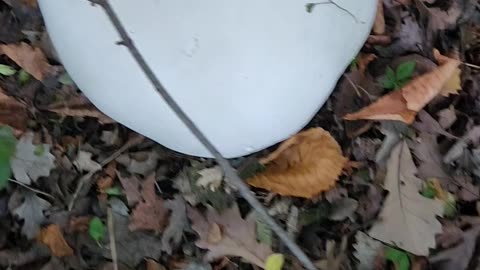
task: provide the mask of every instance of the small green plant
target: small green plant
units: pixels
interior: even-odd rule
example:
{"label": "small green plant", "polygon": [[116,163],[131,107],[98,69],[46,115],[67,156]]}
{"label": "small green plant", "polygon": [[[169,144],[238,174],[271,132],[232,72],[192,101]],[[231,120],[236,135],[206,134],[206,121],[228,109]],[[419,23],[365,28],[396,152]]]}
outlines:
{"label": "small green plant", "polygon": [[10,162],[15,153],[17,141],[13,133],[13,129],[8,126],[0,126],[0,191],[7,185],[11,172]]}
{"label": "small green plant", "polygon": [[98,243],[105,237],[106,229],[103,223],[100,218],[96,217],[95,217],[91,219],[89,223],[89,233],[90,237]]}
{"label": "small green plant", "polygon": [[385,258],[389,261],[390,261],[395,265],[395,269],[402,270],[409,270],[410,268],[410,262],[409,258],[408,253],[405,252],[394,248],[388,247],[386,247],[384,251]]}
{"label": "small green plant", "polygon": [[28,72],[23,69],[22,69],[18,72],[17,77],[18,81],[23,85],[28,82],[31,78],[31,76]]}
{"label": "small green plant", "polygon": [[0,75],[7,76],[11,76],[15,74],[16,74],[17,71],[12,67],[7,65],[1,64],[0,65]]}
{"label": "small green plant", "polygon": [[395,71],[391,68],[387,67],[385,78],[381,83],[382,83],[383,88],[388,89],[398,89],[404,86],[411,78],[415,70],[416,62],[412,61],[408,61],[398,65]]}

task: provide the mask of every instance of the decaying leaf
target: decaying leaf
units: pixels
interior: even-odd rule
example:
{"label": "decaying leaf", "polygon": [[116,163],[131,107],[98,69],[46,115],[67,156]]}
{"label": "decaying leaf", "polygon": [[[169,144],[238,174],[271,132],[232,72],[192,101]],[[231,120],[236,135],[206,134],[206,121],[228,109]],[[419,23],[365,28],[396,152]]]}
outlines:
{"label": "decaying leaf", "polygon": [[320,128],[314,128],[301,132],[282,143],[279,148],[260,161],[267,166],[265,171],[256,175],[248,180],[249,184],[255,187],[266,189],[281,195],[311,198],[319,194],[323,191],[328,190],[334,186],[347,160],[342,154],[341,148],[332,136],[326,131]]}
{"label": "decaying leaf", "polygon": [[128,155],[122,155],[116,159],[117,162],[127,167],[127,169],[130,173],[134,173],[144,175],[142,176],[147,176],[154,171],[158,163],[159,155],[155,150],[148,152],[139,152],[132,154],[133,158]]}
{"label": "decaying leaf", "polygon": [[200,178],[197,180],[196,184],[199,186],[203,187],[207,187],[213,190],[214,190],[218,189],[221,185],[223,180],[223,173],[222,169],[218,166],[214,166],[216,167],[208,168],[199,171],[198,174],[200,174]]}
{"label": "decaying leaf", "polygon": [[445,129],[449,128],[454,124],[457,119],[457,117],[455,109],[453,106],[450,106],[450,107],[439,111],[437,114],[439,118],[438,123],[439,121],[440,126]]}
{"label": "decaying leaf", "polygon": [[332,205],[331,211],[329,215],[329,219],[337,221],[341,221],[347,218],[348,218],[353,221],[355,221],[354,214],[358,206],[358,201],[351,198],[343,198],[333,202]]}
{"label": "decaying leaf", "polygon": [[59,226],[56,224],[52,224],[41,230],[37,238],[42,243],[48,246],[54,256],[58,257],[71,256],[73,255],[73,251],[64,238]]}
{"label": "decaying leaf", "polygon": [[79,171],[94,172],[98,171],[102,168],[100,164],[92,160],[92,153],[84,151],[79,151],[77,156],[73,163],[75,166]]}
{"label": "decaying leaf", "polygon": [[146,178],[142,186],[142,194],[143,200],[139,202],[133,211],[131,217],[131,222],[129,226],[130,230],[134,231],[137,230],[152,230],[156,232],[162,232],[167,221],[167,217],[168,211],[164,205],[164,201],[156,195],[155,190],[155,176],[156,175],[152,174]]}
{"label": "decaying leaf", "polygon": [[352,245],[356,251],[353,253],[354,257],[360,262],[356,265],[358,270],[370,270],[375,268],[374,265],[375,260],[381,251],[383,247],[382,243],[370,237],[366,234],[361,231],[358,231],[355,236],[356,243]]}
{"label": "decaying leaf", "polygon": [[188,222],[186,210],[186,203],[180,195],[176,195],[174,200],[170,200],[165,202],[165,208],[170,210],[170,216],[168,225],[165,229],[162,235],[162,249],[169,254],[172,254],[172,249],[179,245],[182,239],[183,234],[184,230],[188,227]]}
{"label": "decaying leaf", "polygon": [[32,75],[36,79],[41,81],[48,76],[52,74],[53,70],[52,66],[48,63],[47,59],[44,54],[39,48],[35,48],[23,42],[18,44],[14,44],[0,45],[0,54],[5,54],[22,68]]}
{"label": "decaying leaf", "polygon": [[19,102],[13,98],[4,94],[2,89],[0,87],[0,125],[8,125],[15,129],[16,132],[19,133],[25,131],[26,127],[26,123],[28,118],[27,111],[25,105]]}
{"label": "decaying leaf", "polygon": [[461,72],[460,68],[457,68],[453,73],[451,76],[443,86],[441,91],[440,94],[444,96],[448,96],[451,94],[458,94],[459,91],[462,90],[461,81]]}
{"label": "decaying leaf", "polygon": [[117,170],[117,175],[124,189],[125,195],[126,195],[129,206],[133,206],[134,205],[141,200],[141,183],[138,178],[134,175],[133,175],[129,177],[123,177]]}
{"label": "decaying leaf", "polygon": [[337,243],[333,240],[327,240],[326,245],[326,258],[315,262],[315,266],[322,270],[339,270],[343,269],[343,265],[348,259],[346,253],[347,246],[348,240],[346,236],[342,237],[342,241],[338,251],[337,250]]}
{"label": "decaying leaf", "polygon": [[[210,207],[207,208],[206,217],[202,216],[198,211],[190,207],[187,210],[188,215],[192,222],[192,228],[199,234],[199,240],[195,243],[198,247],[209,250],[205,258],[210,261],[226,256],[238,256],[258,266],[263,268],[267,257],[273,253],[269,246],[257,242],[256,237],[254,215],[251,213],[246,220],[241,218],[238,206],[234,205],[233,207],[226,210],[220,215],[215,210]],[[209,241],[209,234],[211,227],[217,225],[221,230],[221,238],[217,241],[213,242]]]}
{"label": "decaying leaf", "polygon": [[394,148],[389,159],[387,166],[387,174],[385,178],[385,187],[389,192],[384,204],[379,221],[376,222],[368,233],[371,237],[396,246],[413,254],[421,256],[425,256],[429,254],[429,248],[435,248],[435,234],[442,232],[442,227],[436,216],[442,216],[444,205],[442,201],[435,199],[429,199],[422,196],[419,192],[422,188],[422,180],[416,177],[416,169],[411,155],[406,142],[404,140]]}
{"label": "decaying leaf", "polygon": [[369,106],[357,112],[345,116],[344,120],[357,120],[361,119],[380,120],[395,120],[402,121],[408,124],[413,123],[416,113],[418,112],[436,96],[441,92],[442,88],[449,80],[456,71],[460,63],[460,61],[446,57],[435,51],[436,60],[441,64],[434,70],[415,78],[402,88],[384,96]]}
{"label": "decaying leaf", "polygon": [[475,248],[480,231],[480,227],[476,226],[467,231],[464,232],[463,237],[463,242],[449,249],[444,250],[434,255],[429,258],[430,263],[434,266],[434,269],[443,270],[449,270],[453,269],[458,270],[466,270],[474,253]]}
{"label": "decaying leaf", "polygon": [[11,161],[11,166],[13,174],[16,180],[28,185],[36,181],[41,177],[45,177],[50,175],[50,170],[55,167],[54,160],[55,162],[55,157],[50,152],[50,147],[48,144],[32,145],[33,133],[28,132],[18,141],[16,148],[16,153],[14,157]]}
{"label": "decaying leaf", "polygon": [[12,212],[19,217],[25,221],[22,228],[22,233],[29,239],[34,239],[39,231],[41,223],[45,221],[45,217],[43,211],[49,208],[52,205],[47,201],[43,200],[33,193],[28,191],[25,195],[24,202]]}

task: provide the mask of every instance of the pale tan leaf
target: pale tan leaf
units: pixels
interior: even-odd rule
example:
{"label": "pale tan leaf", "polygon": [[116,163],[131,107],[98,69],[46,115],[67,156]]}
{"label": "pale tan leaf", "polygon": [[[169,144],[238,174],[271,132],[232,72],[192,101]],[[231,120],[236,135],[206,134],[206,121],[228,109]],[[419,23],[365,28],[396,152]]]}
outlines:
{"label": "pale tan leaf", "polygon": [[416,177],[416,169],[409,149],[406,142],[402,140],[393,150],[387,164],[387,173],[385,179],[385,187],[389,192],[384,204],[379,220],[376,222],[368,233],[372,237],[388,244],[396,246],[413,254],[421,256],[428,256],[430,248],[435,248],[435,234],[441,233],[442,227],[436,216],[443,216],[443,211],[444,203],[437,199],[431,199],[421,196],[420,191],[422,187],[422,180]]}
{"label": "pale tan leaf", "polygon": [[267,166],[265,171],[256,175],[248,180],[249,184],[255,187],[266,189],[281,195],[311,198],[323,192],[328,190],[334,186],[347,160],[342,154],[341,148],[332,136],[326,131],[321,128],[313,128],[308,130],[301,132],[282,143],[279,148],[260,161]]}
{"label": "pale tan leaf", "polygon": [[64,238],[59,226],[56,224],[52,224],[41,230],[38,236],[38,241],[48,246],[54,256],[58,257],[73,256],[73,251]]}
{"label": "pale tan leaf", "polygon": [[408,124],[413,123],[416,114],[435,97],[441,93],[443,87],[457,71],[460,61],[440,55],[436,50],[435,55],[440,65],[435,69],[414,79],[402,88],[384,96],[368,106],[354,113],[348,114],[343,118],[346,120],[357,120],[361,119],[380,120],[395,120],[402,121]]}
{"label": "pale tan leaf", "polygon": [[[257,242],[256,235],[254,215],[251,213],[245,220],[241,217],[237,204],[231,208],[226,210],[219,214],[210,206],[207,210],[206,217],[202,216],[198,211],[193,208],[189,207],[187,211],[188,215],[192,222],[192,229],[199,234],[199,239],[195,244],[200,248],[210,250],[206,255],[206,260],[210,261],[227,256],[233,256],[240,257],[258,266],[263,268],[265,262],[269,255],[273,254],[269,246],[261,243]],[[220,240],[218,236],[212,243],[211,239],[211,230],[212,226],[220,228],[222,235]]]}
{"label": "pale tan leaf", "polygon": [[440,94],[444,96],[449,96],[450,94],[457,95],[460,90],[462,90],[461,81],[461,72],[460,68],[457,68],[450,78],[448,80],[443,86]]}
{"label": "pale tan leaf", "polygon": [[6,55],[19,66],[27,72],[31,74],[34,78],[41,81],[54,72],[53,67],[49,64],[47,59],[41,49],[33,47],[23,42],[18,44],[12,44],[0,45],[0,54],[4,54]]}
{"label": "pale tan leaf", "polygon": [[377,10],[376,17],[374,23],[373,29],[373,33],[377,35],[380,35],[385,33],[385,20],[383,4],[383,0],[378,0],[377,5]]}

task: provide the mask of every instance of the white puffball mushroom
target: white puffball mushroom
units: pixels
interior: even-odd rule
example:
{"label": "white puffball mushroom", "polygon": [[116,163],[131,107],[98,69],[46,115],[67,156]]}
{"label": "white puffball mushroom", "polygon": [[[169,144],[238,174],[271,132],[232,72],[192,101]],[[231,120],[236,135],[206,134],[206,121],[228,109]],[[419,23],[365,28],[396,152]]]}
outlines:
{"label": "white puffball mushroom", "polygon": [[[307,124],[324,103],[347,66],[353,60],[369,34],[376,12],[376,0],[335,0],[335,4],[319,4],[308,13],[306,6],[310,2],[295,0],[244,0],[240,1],[218,0],[109,0],[137,46],[166,89],[225,157],[237,157],[261,150],[283,140],[296,133]],[[101,7],[92,5],[88,0],[39,0],[46,26],[55,48],[68,73],[89,99],[102,111],[113,119],[169,148],[186,154],[208,157],[212,156],[171,110],[147,79],[126,48],[117,44],[119,36]]]}

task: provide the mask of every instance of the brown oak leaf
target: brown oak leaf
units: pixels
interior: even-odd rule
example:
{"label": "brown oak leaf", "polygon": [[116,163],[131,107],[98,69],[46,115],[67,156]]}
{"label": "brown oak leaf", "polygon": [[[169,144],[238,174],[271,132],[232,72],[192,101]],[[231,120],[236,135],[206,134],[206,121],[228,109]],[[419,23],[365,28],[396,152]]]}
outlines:
{"label": "brown oak leaf", "polygon": [[143,199],[137,205],[133,211],[131,217],[131,221],[128,228],[132,231],[139,230],[152,230],[158,233],[158,232],[162,232],[167,222],[168,209],[164,208],[164,201],[156,195],[155,190],[155,176],[156,175],[152,174],[146,178],[142,186],[142,195]]}
{"label": "brown oak leaf", "polygon": [[188,215],[192,222],[192,229],[198,233],[199,239],[195,244],[200,248],[209,250],[205,256],[207,261],[211,261],[226,256],[235,256],[240,257],[258,266],[263,268],[265,262],[269,255],[273,253],[268,245],[257,242],[255,224],[255,215],[251,212],[244,221],[241,216],[237,204],[231,208],[226,210],[219,214],[212,207],[208,207],[205,218],[198,211],[193,208],[189,207],[187,211]]}
{"label": "brown oak leaf", "polygon": [[266,170],[256,175],[248,180],[249,184],[255,187],[266,189],[281,195],[311,198],[323,192],[328,190],[334,186],[347,160],[342,154],[341,148],[332,136],[326,131],[321,128],[314,128],[301,132],[282,143],[279,148],[260,161],[266,165]]}
{"label": "brown oak leaf", "polygon": [[38,236],[38,241],[48,246],[54,256],[58,257],[73,256],[73,251],[64,238],[59,226],[56,224],[52,224],[41,230]]}
{"label": "brown oak leaf", "polygon": [[2,89],[0,87],[0,125],[8,125],[15,129],[15,133],[19,134],[24,131],[25,131],[26,127],[27,118],[28,118],[26,106],[13,98],[4,94]]}
{"label": "brown oak leaf", "polygon": [[23,42],[18,44],[12,44],[0,45],[0,54],[5,54],[20,67],[32,75],[37,80],[41,81],[53,73],[53,67],[49,64],[47,59],[41,49],[33,47],[26,43]]}

